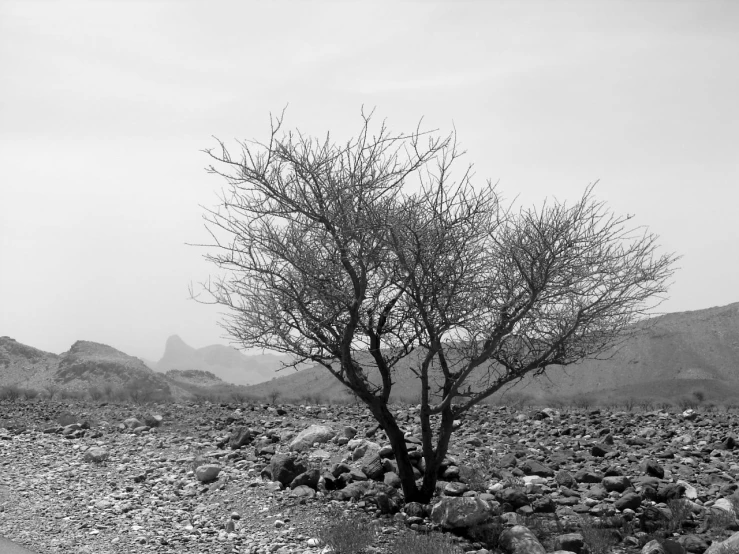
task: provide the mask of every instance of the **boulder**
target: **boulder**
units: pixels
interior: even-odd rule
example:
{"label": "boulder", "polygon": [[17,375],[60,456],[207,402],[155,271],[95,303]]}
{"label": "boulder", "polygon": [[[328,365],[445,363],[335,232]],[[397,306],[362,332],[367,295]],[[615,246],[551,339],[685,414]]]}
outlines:
{"label": "boulder", "polygon": [[554,477],[555,473],[553,469],[546,465],[536,460],[532,459],[528,459],[522,464],[521,469],[528,475],[534,475],[542,477]]}
{"label": "boulder", "polygon": [[133,429],[138,428],[144,426],[143,422],[142,422],[136,418],[131,417],[133,418],[126,418],[123,423],[126,429]]}
{"label": "boulder", "polygon": [[104,461],[108,459],[109,455],[108,451],[101,447],[93,446],[86,451],[82,459],[87,462],[94,462],[98,463]]}
{"label": "boulder", "polygon": [[627,488],[633,486],[627,476],[606,476],[602,481],[603,486],[607,492],[613,492],[613,491],[621,493]]}
{"label": "boulder", "polygon": [[230,448],[236,450],[251,443],[256,433],[251,429],[244,426],[240,426],[233,430],[229,438],[229,444]]}
{"label": "boulder", "polygon": [[432,521],[446,529],[467,528],[483,523],[491,517],[491,508],[488,503],[476,497],[443,497],[434,505],[431,511],[431,517]]}
{"label": "boulder", "polygon": [[207,483],[212,482],[216,480],[221,470],[220,466],[213,464],[206,464],[197,467],[195,471],[195,475],[198,480],[203,483]]}
{"label": "boulder", "polygon": [[546,554],[546,551],[533,533],[527,527],[520,525],[515,525],[501,533],[499,540],[499,544],[504,551],[509,554]]}
{"label": "boulder", "polygon": [[284,486],[288,486],[296,476],[306,471],[306,468],[301,464],[296,464],[296,457],[289,454],[275,454],[270,461],[271,480],[280,482]]}
{"label": "boulder", "polygon": [[299,433],[289,444],[290,451],[302,451],[310,449],[314,443],[325,443],[332,439],[336,434],[334,430],[327,426],[321,425],[311,425],[311,426]]}
{"label": "boulder", "polygon": [[581,533],[568,533],[570,534],[559,535],[556,540],[558,547],[563,551],[568,551],[576,554],[580,554],[580,553],[584,546],[584,539]]}
{"label": "boulder", "polygon": [[319,478],[320,480],[320,471],[317,469],[311,469],[298,475],[290,482],[290,488],[294,489],[301,486],[307,486],[313,489],[317,489]]}
{"label": "boulder", "polygon": [[719,542],[714,542],[705,552],[705,554],[719,554],[739,551],[739,532],[735,532],[726,540]]}

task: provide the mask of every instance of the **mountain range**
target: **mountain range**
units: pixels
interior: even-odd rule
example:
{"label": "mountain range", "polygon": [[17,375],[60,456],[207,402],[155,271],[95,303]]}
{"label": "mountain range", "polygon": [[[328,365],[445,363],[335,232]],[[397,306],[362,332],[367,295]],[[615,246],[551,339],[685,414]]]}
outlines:
{"label": "mountain range", "polygon": [[[688,396],[724,403],[739,396],[739,302],[727,306],[666,314],[637,323],[630,339],[612,350],[602,360],[587,360],[568,367],[552,366],[540,377],[527,377],[502,389],[491,398],[496,401],[502,397],[527,397],[544,401],[560,398],[569,400],[585,395],[613,401],[650,399],[672,401]],[[347,394],[339,382],[319,365],[299,372],[279,377],[273,381],[247,388],[250,394],[262,396],[274,390],[284,398],[293,396],[298,389],[304,397],[318,396],[328,399]],[[416,401],[419,397],[418,381],[409,368],[416,356],[410,356],[404,365],[399,366],[393,380],[393,397]],[[377,373],[369,370],[370,381],[379,382]]]}
{"label": "mountain range", "polygon": [[[602,399],[655,399],[674,400],[689,395],[723,403],[739,396],[739,302],[727,306],[662,315],[637,323],[630,339],[613,350],[602,360],[589,360],[567,367],[552,366],[540,377],[527,377],[494,395],[494,399],[504,395],[523,395],[544,400],[590,394]],[[342,385],[321,366],[276,373],[290,358],[271,354],[248,356],[231,347],[215,345],[194,349],[176,335],[167,340],[163,357],[158,362],[146,364],[141,360],[108,346],[87,341],[78,341],[66,352],[58,355],[24,345],[9,337],[0,337],[0,386],[10,384],[39,389],[50,386],[76,390],[87,390],[91,387],[140,387],[176,398],[192,396],[192,386],[228,389],[228,384],[251,385],[243,388],[243,393],[263,397],[276,393],[284,399],[319,398],[330,400],[348,396]],[[415,354],[404,361],[394,376],[393,397],[413,401],[419,397],[418,382],[410,369],[415,360]],[[377,380],[378,376],[370,370],[370,380]]]}
{"label": "mountain range", "polygon": [[187,345],[178,335],[173,335],[166,340],[164,356],[151,368],[162,373],[171,370],[199,370],[209,372],[223,381],[239,385],[250,385],[270,380],[277,376],[277,371],[290,361],[290,357],[271,354],[247,355],[231,347],[220,345],[212,345],[197,349]]}

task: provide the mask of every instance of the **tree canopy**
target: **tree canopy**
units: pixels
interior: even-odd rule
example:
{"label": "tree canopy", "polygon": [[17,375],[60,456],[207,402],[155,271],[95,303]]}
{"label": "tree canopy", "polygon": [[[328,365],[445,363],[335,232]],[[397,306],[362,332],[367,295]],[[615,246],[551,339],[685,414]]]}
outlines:
{"label": "tree canopy", "polygon": [[[546,201],[541,207],[517,208],[503,202],[494,182],[473,185],[471,165],[456,172],[461,154],[454,133],[444,136],[418,128],[409,134],[391,134],[383,123],[372,133],[372,117],[363,115],[359,135],[342,145],[283,130],[283,116],[275,118],[268,142],[243,142],[235,159],[224,144],[206,151],[215,163],[208,168],[227,182],[218,206],[205,212],[213,242],[206,257],[225,273],[205,286],[213,302],[230,309],[223,327],[240,345],[290,353],[321,365],[362,400],[384,428],[395,451],[406,499],[429,499],[436,481],[436,473],[447,450],[453,421],[478,402],[525,375],[603,355],[628,334],[637,320],[650,313],[666,293],[676,256],[660,253],[655,234],[629,225],[630,217],[614,215],[589,186],[577,202]],[[418,378],[425,473],[421,484],[414,481],[402,432],[387,405],[400,366]],[[370,367],[380,375],[376,381],[369,378]]]}

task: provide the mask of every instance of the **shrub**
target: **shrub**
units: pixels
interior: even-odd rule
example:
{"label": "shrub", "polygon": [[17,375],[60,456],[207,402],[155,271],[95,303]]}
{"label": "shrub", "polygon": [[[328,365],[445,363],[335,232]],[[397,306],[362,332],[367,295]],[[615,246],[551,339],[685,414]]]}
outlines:
{"label": "shrub", "polygon": [[590,554],[608,554],[613,546],[616,542],[612,532],[608,529],[596,526],[590,520],[582,520],[581,525],[581,532],[584,542],[588,547]]}
{"label": "shrub", "polygon": [[471,540],[482,543],[489,549],[499,549],[499,544],[500,536],[505,528],[504,524],[499,521],[493,521],[473,526],[469,529],[467,535]]}
{"label": "shrub", "polygon": [[670,499],[667,503],[671,516],[667,524],[667,530],[671,533],[673,533],[681,531],[683,523],[689,519],[692,511],[689,502],[684,499]]}
{"label": "shrub", "polygon": [[281,392],[277,390],[273,390],[268,393],[268,400],[269,398],[271,405],[275,405],[277,401],[281,396]]}
{"label": "shrub", "polygon": [[[354,518],[348,517],[337,510],[330,513],[327,524],[319,529],[317,535],[322,544],[329,547],[338,554],[356,554],[373,544],[376,538],[376,528],[370,524],[358,521]],[[406,552],[404,549],[397,552]]]}
{"label": "shrub", "polygon": [[21,388],[23,396],[27,400],[32,400],[38,397],[40,393],[39,392],[38,390],[31,388],[23,388],[22,390]]}
{"label": "shrub", "polygon": [[103,398],[104,394],[102,390],[95,386],[93,386],[88,388],[87,393],[91,400],[96,401],[98,401]]}
{"label": "shrub", "polygon": [[13,402],[19,399],[22,393],[21,389],[15,385],[8,385],[0,388],[0,400],[7,400]]}
{"label": "shrub", "polygon": [[58,394],[59,390],[58,386],[54,384],[50,384],[44,387],[45,392],[46,390],[46,395],[49,400],[53,400],[54,396]]}
{"label": "shrub", "polygon": [[430,534],[426,535],[405,531],[396,538],[391,549],[392,554],[463,554],[463,550],[448,537],[440,534]]}

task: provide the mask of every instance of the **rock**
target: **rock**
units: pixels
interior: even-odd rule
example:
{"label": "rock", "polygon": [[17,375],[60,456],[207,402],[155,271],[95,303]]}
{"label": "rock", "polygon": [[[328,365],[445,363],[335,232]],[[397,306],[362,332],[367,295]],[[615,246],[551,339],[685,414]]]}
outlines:
{"label": "rock", "polygon": [[642,467],[646,475],[652,476],[660,479],[664,478],[664,471],[663,467],[653,460],[648,460],[643,461]]}
{"label": "rock", "polygon": [[316,491],[312,488],[306,485],[299,485],[291,490],[290,496],[296,497],[307,498],[314,498],[316,495]]}
{"label": "rock", "polygon": [[726,540],[719,542],[714,542],[705,552],[705,554],[726,554],[739,551],[739,532],[735,532]]}
{"label": "rock", "polygon": [[395,488],[400,488],[402,485],[401,479],[399,477],[395,472],[388,472],[384,474],[383,481],[385,485],[391,486]]}
{"label": "rock", "polygon": [[355,437],[357,433],[357,429],[355,427],[351,426],[344,426],[342,430],[343,436],[351,440]]}
{"label": "rock", "polygon": [[256,434],[252,429],[244,426],[240,426],[233,430],[228,441],[230,448],[235,450],[250,444]]}
{"label": "rock", "polygon": [[707,542],[701,537],[692,533],[691,535],[683,535],[677,538],[677,541],[682,545],[686,552],[693,554],[703,554],[707,550],[708,546]]}
{"label": "rock", "polygon": [[310,449],[314,443],[325,443],[332,439],[337,434],[330,427],[322,425],[312,425],[300,433],[288,444],[291,451],[302,451]]}
{"label": "rock", "polygon": [[295,456],[288,454],[275,454],[270,461],[271,480],[280,482],[284,486],[288,486],[296,476],[306,471],[306,468],[301,464],[295,464],[296,460]]}
{"label": "rock", "polygon": [[123,424],[124,424],[125,428],[129,429],[133,429],[138,428],[144,426],[144,424],[139,420],[135,418],[129,418],[124,420]]}
{"label": "rock", "polygon": [[444,487],[444,496],[456,497],[461,496],[470,489],[466,484],[458,482],[448,482]]}
{"label": "rock", "polygon": [[530,459],[524,462],[521,466],[521,469],[528,475],[535,475],[543,477],[554,477],[555,473],[553,469],[542,463],[536,460]]}
{"label": "rock", "polygon": [[515,525],[501,533],[499,540],[499,544],[504,551],[509,554],[546,554],[546,551],[533,533],[527,527],[520,525]]}
{"label": "rock", "polygon": [[570,534],[559,535],[556,539],[556,543],[561,550],[571,552],[576,554],[580,554],[580,553],[584,546],[584,540],[582,534],[578,533],[568,533]]}
{"label": "rock", "polygon": [[382,461],[379,455],[379,446],[376,450],[372,449],[367,451],[360,461],[360,467],[363,473],[369,478],[375,480],[382,480],[384,472]]}
{"label": "rock", "polygon": [[109,455],[108,451],[102,447],[94,446],[86,451],[82,459],[87,462],[92,462],[99,463],[104,461],[108,459]]}
{"label": "rock", "polygon": [[147,427],[153,428],[160,427],[163,421],[163,417],[160,415],[147,413],[140,418]]}
{"label": "rock", "polygon": [[666,554],[663,548],[661,543],[657,540],[651,540],[643,546],[639,554]]}
{"label": "rock", "polygon": [[712,508],[721,510],[732,515],[736,516],[735,509],[732,503],[729,499],[725,498],[720,498],[714,502]]}
{"label": "rock", "polygon": [[561,470],[556,473],[555,477],[555,481],[561,486],[568,488],[573,488],[576,484],[576,480],[571,474],[563,470]]}
{"label": "rock", "polygon": [[301,486],[307,486],[313,489],[317,489],[319,478],[320,480],[320,471],[317,469],[311,469],[298,475],[290,482],[290,489],[294,489]]}
{"label": "rock", "polygon": [[615,508],[621,511],[628,509],[636,511],[640,506],[643,499],[640,494],[634,493],[626,493],[619,498],[614,504]]}
{"label": "rock", "polygon": [[491,517],[491,509],[488,503],[476,497],[443,497],[434,505],[431,511],[431,519],[434,523],[438,524],[447,529],[468,528],[486,521]]}
{"label": "rock", "polygon": [[195,475],[199,482],[207,483],[212,482],[216,480],[222,468],[218,465],[212,464],[206,464],[197,467],[195,471]]}
{"label": "rock", "polygon": [[627,477],[623,476],[610,476],[608,477],[603,477],[602,484],[606,491],[609,492],[615,491],[616,492],[623,492],[627,488],[632,486],[631,482]]}
{"label": "rock", "polygon": [[496,493],[496,498],[499,502],[508,504],[515,510],[530,503],[526,494],[519,488],[510,487],[501,490]]}

